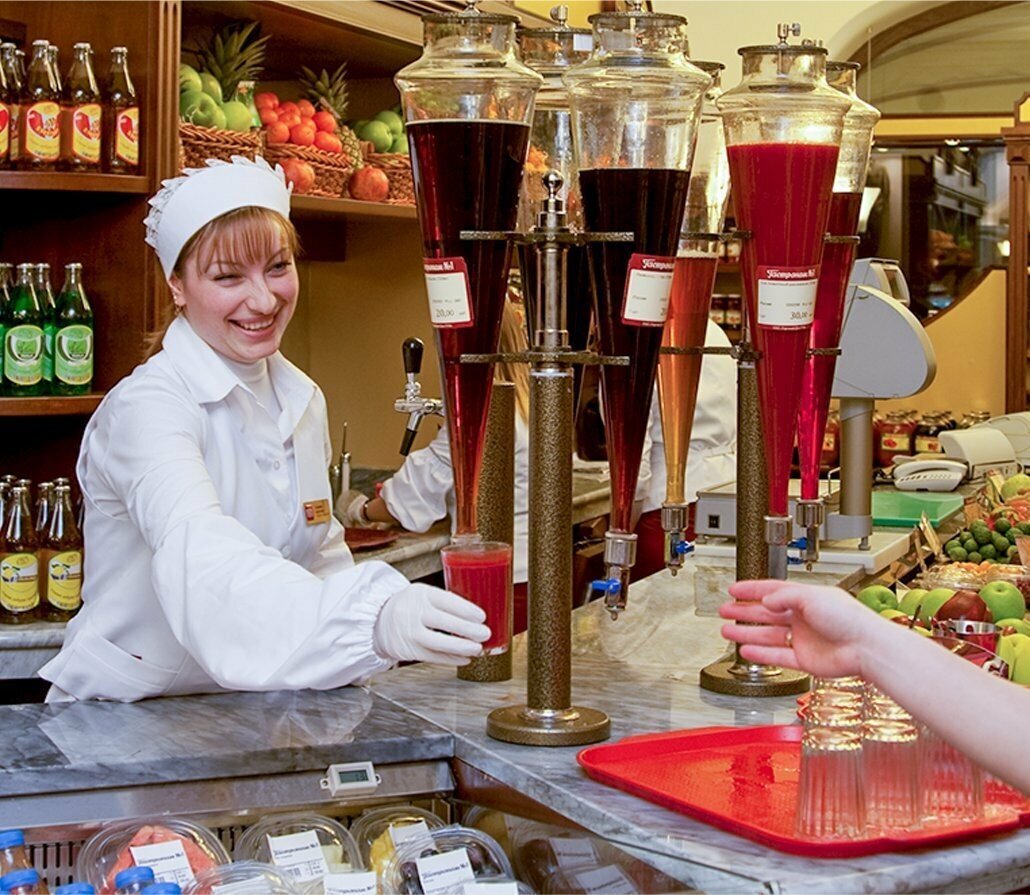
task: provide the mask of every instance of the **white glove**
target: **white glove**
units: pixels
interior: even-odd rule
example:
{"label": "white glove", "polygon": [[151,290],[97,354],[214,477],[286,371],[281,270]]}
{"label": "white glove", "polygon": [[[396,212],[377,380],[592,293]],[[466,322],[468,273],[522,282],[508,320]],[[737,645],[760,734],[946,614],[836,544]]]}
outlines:
{"label": "white glove", "polygon": [[350,528],[368,528],[374,525],[364,514],[364,509],[370,498],[357,490],[350,490],[343,493],[338,499],[336,507],[338,516],[345,527]]}
{"label": "white glove", "polygon": [[484,623],[486,616],[482,609],[456,594],[427,585],[416,583],[393,595],[381,609],[374,628],[373,645],[376,652],[383,657],[400,661],[422,661],[459,667],[481,653],[481,643],[488,639],[491,631]]}

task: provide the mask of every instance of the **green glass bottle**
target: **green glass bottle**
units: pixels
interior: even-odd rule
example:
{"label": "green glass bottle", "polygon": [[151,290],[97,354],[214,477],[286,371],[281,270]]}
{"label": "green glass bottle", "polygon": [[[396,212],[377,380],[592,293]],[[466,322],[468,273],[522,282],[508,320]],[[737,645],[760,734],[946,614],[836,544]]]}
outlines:
{"label": "green glass bottle", "polygon": [[94,348],[93,313],[82,284],[82,263],[68,263],[65,268],[65,282],[57,299],[54,315],[55,333],[53,394],[68,395],[88,393],[91,389],[94,369]]}
{"label": "green glass bottle", "polygon": [[36,396],[45,394],[45,384],[43,377],[44,336],[43,331],[44,315],[34,287],[35,264],[23,264],[17,265],[17,280],[11,294],[6,316],[6,330],[4,338],[3,391],[8,396]]}
{"label": "green glass bottle", "polygon": [[4,336],[7,328],[6,321],[7,312],[10,304],[11,292],[14,286],[13,264],[7,263],[0,263],[0,383],[2,383]]}
{"label": "green glass bottle", "polygon": [[35,289],[43,314],[44,349],[43,368],[43,377],[45,384],[45,388],[48,392],[53,381],[54,369],[54,337],[56,329],[54,320],[55,306],[55,300],[50,278],[50,265],[44,262],[35,264]]}

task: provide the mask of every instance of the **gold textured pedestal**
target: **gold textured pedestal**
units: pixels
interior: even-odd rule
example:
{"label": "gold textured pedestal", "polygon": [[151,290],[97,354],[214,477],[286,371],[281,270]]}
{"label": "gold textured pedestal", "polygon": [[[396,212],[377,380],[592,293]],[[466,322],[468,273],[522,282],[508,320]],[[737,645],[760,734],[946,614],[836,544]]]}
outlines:
{"label": "gold textured pedestal", "polygon": [[487,734],[494,739],[521,745],[561,746],[586,745],[607,739],[610,735],[610,720],[606,714],[595,709],[575,707],[560,711],[531,709],[526,706],[513,706],[494,710],[487,718]]}
{"label": "gold textured pedestal", "polygon": [[701,670],[699,681],[702,688],[712,692],[745,697],[772,697],[794,695],[806,692],[810,686],[810,675],[799,671],[749,663],[735,656],[708,665]]}

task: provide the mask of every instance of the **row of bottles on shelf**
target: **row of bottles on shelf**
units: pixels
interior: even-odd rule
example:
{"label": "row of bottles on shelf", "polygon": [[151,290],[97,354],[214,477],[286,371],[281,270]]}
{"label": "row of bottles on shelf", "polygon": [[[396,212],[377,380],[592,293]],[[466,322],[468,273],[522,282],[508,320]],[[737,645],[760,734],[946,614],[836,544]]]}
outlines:
{"label": "row of bottles on shelf", "polygon": [[75,43],[72,62],[63,81],[59,72],[58,47],[43,39],[32,42],[32,58],[26,70],[23,52],[10,42],[0,43],[0,168],[12,167],[24,170],[59,170],[134,174],[140,171],[139,125],[140,117],[135,89],[129,71],[126,47],[112,47],[110,69],[102,92],[98,87],[92,64],[93,50],[88,42]]}
{"label": "row of bottles on shelf", "polygon": [[915,410],[896,410],[874,418],[874,457],[876,465],[883,468],[893,465],[895,456],[922,453],[943,453],[938,435],[943,431],[974,426],[990,419],[991,414],[984,410],[970,411],[957,421],[950,411],[938,410],[927,412],[920,418]]}
{"label": "row of bottles on shelf", "polygon": [[50,281],[50,264],[43,263],[0,264],[0,338],[3,348],[0,358],[0,380],[3,394],[10,397],[87,394],[91,389],[94,370],[94,320],[91,306],[83,287],[81,262],[65,264],[65,281],[56,299]]}
{"label": "row of bottles on shelf", "polygon": [[82,501],[76,511],[72,499],[70,479],[62,478],[40,484],[34,499],[32,480],[5,474],[0,480],[0,505],[3,509],[3,525],[0,531],[0,624],[23,624],[40,620],[63,622],[73,617],[80,607],[83,570]]}
{"label": "row of bottles on shelf", "polygon": [[743,316],[741,294],[719,294],[712,294],[709,316],[713,322],[729,330],[739,330],[742,325]]}

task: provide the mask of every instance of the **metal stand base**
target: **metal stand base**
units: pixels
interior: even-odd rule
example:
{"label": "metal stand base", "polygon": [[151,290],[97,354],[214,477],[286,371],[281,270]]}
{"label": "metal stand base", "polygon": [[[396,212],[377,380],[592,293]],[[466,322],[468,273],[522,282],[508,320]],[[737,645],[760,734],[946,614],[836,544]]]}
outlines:
{"label": "metal stand base", "polygon": [[486,731],[489,736],[500,741],[522,745],[557,746],[586,745],[605,740],[610,736],[610,720],[606,714],[598,710],[574,706],[566,710],[538,710],[522,705],[496,709],[488,715]]}
{"label": "metal stand base", "polygon": [[733,656],[702,667],[699,680],[701,688],[712,692],[743,697],[770,697],[794,695],[805,692],[810,688],[811,678],[804,672],[764,665],[741,664]]}

